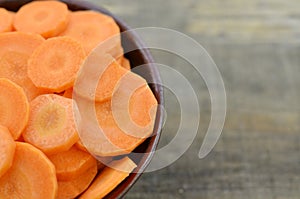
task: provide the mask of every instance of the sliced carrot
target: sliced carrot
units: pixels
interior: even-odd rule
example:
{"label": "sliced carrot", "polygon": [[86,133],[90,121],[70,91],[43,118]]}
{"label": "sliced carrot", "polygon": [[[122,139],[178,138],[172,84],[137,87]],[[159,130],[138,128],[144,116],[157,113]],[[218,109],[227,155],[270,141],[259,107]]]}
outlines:
{"label": "sliced carrot", "polygon": [[110,163],[113,161],[113,156],[101,157],[98,156],[97,158],[98,162],[97,161],[98,165],[98,170],[102,170],[104,168]]}
{"label": "sliced carrot", "polygon": [[81,150],[74,146],[70,150],[52,155],[48,156],[51,161],[55,166],[56,170],[57,179],[61,181],[67,181],[72,180],[77,178],[82,174],[89,168],[93,166],[95,167],[97,165],[97,161],[93,156],[88,153]]}
{"label": "sliced carrot", "polygon": [[[112,100],[94,104],[94,101],[76,99],[77,104],[82,120],[79,125],[79,132],[82,141],[87,148],[92,154],[100,156],[112,156],[126,154],[130,152],[152,134],[155,119],[157,102],[152,92],[146,83],[146,81],[137,75],[125,69],[121,69],[126,71],[126,73],[118,82],[114,89]],[[98,122],[93,120],[94,115],[93,108],[95,105]],[[130,92],[134,92],[132,96],[127,96]],[[134,87],[141,87],[135,91],[134,91]],[[87,81],[87,86],[84,88],[88,87],[89,81]],[[77,85],[74,88],[76,93]],[[102,86],[103,84],[98,84]]]}
{"label": "sliced carrot", "polygon": [[98,82],[98,85],[96,89],[95,97],[95,101],[97,102],[101,102],[109,100],[112,97],[114,89],[120,79],[127,71],[123,68],[116,62],[114,61],[111,65],[107,67],[103,74],[100,78]]}
{"label": "sliced carrot", "polygon": [[126,58],[123,56],[120,57],[116,59],[118,60],[116,60],[118,64],[122,66],[124,68],[128,70],[132,69],[131,68],[130,61]]}
{"label": "sliced carrot", "polygon": [[16,148],[12,167],[7,171],[5,175],[0,178],[0,198],[3,199],[19,198],[42,199],[51,199],[55,198],[57,191],[57,182],[56,178],[54,165],[50,161],[41,151],[29,144],[25,143],[16,142]]}
{"label": "sliced carrot", "polygon": [[69,98],[71,99],[73,94],[73,88],[70,88],[66,90],[65,91],[63,95],[64,97]]}
{"label": "sliced carrot", "polygon": [[0,118],[0,124],[7,127],[15,140],[17,140],[20,136],[26,125],[28,121],[29,113],[29,104],[26,96],[23,89],[19,86],[11,81],[5,78],[0,78],[0,111],[1,109]]}
{"label": "sliced carrot", "polygon": [[[61,35],[65,36],[69,36],[74,38],[81,43],[88,54],[100,43],[111,37],[120,33],[119,27],[114,20],[114,19],[106,15],[93,11],[77,11],[71,13],[70,21],[67,28]],[[112,54],[118,53],[122,51],[120,34],[119,36],[115,37],[116,41],[107,46],[106,52],[110,52]]]}
{"label": "sliced carrot", "polygon": [[21,142],[25,142],[25,141],[22,135],[15,141]]}
{"label": "sliced carrot", "polygon": [[122,63],[121,64],[125,69],[130,70],[131,68],[131,66],[130,62],[127,58],[123,57],[122,59]]}
{"label": "sliced carrot", "polygon": [[56,37],[47,40],[35,50],[31,56],[28,61],[28,75],[29,77],[37,87],[46,89],[50,91],[59,93],[73,86],[74,81],[78,71],[83,62],[85,57],[85,53],[83,49],[79,43],[72,39],[68,37]]}
{"label": "sliced carrot", "polygon": [[124,159],[118,160],[112,162],[109,167],[107,167],[97,176],[95,180],[92,184],[79,198],[82,199],[98,199],[102,198],[108,194],[109,193],[127,177],[128,177],[131,172],[132,172],[135,167],[136,169],[136,165],[130,158],[126,157]]}
{"label": "sliced carrot", "polygon": [[[134,92],[129,101],[129,113],[128,118],[126,119],[130,120],[138,125],[142,127],[151,126],[151,127],[150,131],[152,131],[153,125],[154,125],[157,108],[157,101],[154,95],[148,85],[147,86],[139,88]],[[136,134],[135,132],[130,132],[131,136],[142,137],[148,137],[150,133],[147,129],[146,131],[147,135],[140,135],[138,131]],[[123,112],[125,112],[125,108],[119,112],[115,112],[114,115],[117,114],[123,115]],[[123,96],[118,96],[121,98],[116,98],[116,101],[121,100]],[[115,109],[118,109],[118,104],[117,106],[116,104]],[[116,95],[113,97],[116,97],[117,93]],[[122,106],[122,104],[120,105],[119,106]]]}
{"label": "sliced carrot", "polygon": [[[151,135],[152,131],[153,131],[154,119],[149,116],[149,112],[151,111],[150,107],[156,105],[156,101],[154,97],[150,96],[152,95],[151,91],[147,90],[138,90],[136,93],[137,97],[133,97],[129,110],[131,118],[125,119],[122,121],[117,121],[113,114],[112,109],[110,102],[96,104],[96,108],[98,121],[100,126],[103,130],[103,132],[106,138],[102,144],[106,147],[97,147],[89,150],[97,155],[106,156],[120,155],[128,153],[135,149],[139,145],[147,138]],[[126,123],[134,122],[136,124],[146,128],[142,130],[136,129],[127,129],[120,125],[121,122]],[[137,99],[140,100],[139,104],[135,104]],[[151,104],[146,104],[148,99]],[[145,127],[150,123],[152,124],[148,127]],[[107,144],[107,142],[111,143],[112,145]],[[126,111],[126,107],[125,110],[123,109],[122,111]],[[152,113],[153,115],[156,113]],[[127,115],[124,116],[127,117]]]}
{"label": "sliced carrot", "polygon": [[75,145],[77,148],[85,152],[89,152],[88,151],[80,139]]}
{"label": "sliced carrot", "polygon": [[24,140],[40,149],[48,155],[50,155],[69,150],[78,140],[78,135],[76,131],[72,107],[72,100],[58,95],[52,94],[47,94],[45,95],[41,95],[33,100],[30,104],[30,115],[27,127],[23,133]]}
{"label": "sliced carrot", "polygon": [[29,78],[27,74],[27,62],[29,58],[33,51],[45,41],[44,38],[37,34],[26,33],[18,32],[12,32],[8,33],[4,33],[0,34],[0,77],[7,78],[16,83],[24,89],[29,101],[41,94],[45,93],[45,91],[36,87]]}
{"label": "sliced carrot", "polygon": [[64,92],[55,93],[57,92],[52,93],[58,95],[63,96],[65,92],[63,91]]}
{"label": "sliced carrot", "polygon": [[86,190],[93,180],[97,173],[97,166],[94,165],[78,177],[76,179],[68,181],[58,181],[58,191],[57,198],[55,199],[70,199],[75,198],[79,195]]}
{"label": "sliced carrot", "polygon": [[[108,107],[110,111],[110,114],[105,114],[106,109],[101,109],[102,105],[96,105],[97,116],[99,124],[103,129],[105,135],[110,142],[117,147],[124,150],[122,153],[126,153],[126,151],[131,151],[141,144],[144,140],[150,136],[153,130],[155,119],[157,102],[152,92],[148,86],[143,86],[135,91],[129,99],[124,99],[122,95],[124,91],[117,90],[114,95],[116,103],[112,102]],[[111,152],[109,148],[105,149],[108,155]],[[129,100],[128,104],[123,102]],[[128,125],[133,123],[133,126]]]}
{"label": "sliced carrot", "polygon": [[0,149],[1,153],[0,158],[0,178],[3,176],[12,165],[15,151],[16,145],[9,131],[6,127],[0,125]]}
{"label": "sliced carrot", "polygon": [[0,32],[8,32],[13,30],[13,25],[12,27],[13,21],[13,16],[10,12],[3,8],[0,8]]}
{"label": "sliced carrot", "polygon": [[[82,121],[79,125],[79,133],[82,141],[89,152],[98,156],[113,156],[126,154],[131,152],[147,138],[151,135],[154,126],[157,104],[157,102],[152,92],[148,86],[143,86],[135,91],[131,97],[127,106],[123,103],[116,104],[113,110],[111,101],[104,102],[95,104],[86,100],[77,104],[79,109],[85,112],[81,116]],[[92,110],[94,104],[98,122],[98,124],[88,122],[92,120],[93,114]],[[126,100],[121,97],[116,100]],[[131,124],[135,124],[131,126],[126,124]],[[119,91],[115,92],[119,94]]]}
{"label": "sliced carrot", "polygon": [[[97,53],[95,53],[95,57],[93,53],[88,57],[83,66],[79,78],[77,78],[74,89],[75,93],[84,98],[98,102],[103,102],[109,100],[112,96],[115,88],[118,83],[123,76],[130,76],[129,81],[136,82],[134,81],[143,82],[140,84],[148,84],[145,80],[138,76],[133,73],[128,74],[131,72],[121,67],[109,54],[97,56]],[[95,75],[95,70],[101,71],[99,76]]]}
{"label": "sliced carrot", "polygon": [[67,5],[61,2],[57,1],[34,1],[24,5],[20,9],[16,14],[14,20],[14,26],[17,31],[28,32],[36,33],[41,35],[46,38],[56,36],[66,29],[69,19],[70,14]]}
{"label": "sliced carrot", "polygon": [[[102,157],[98,156],[96,157],[98,161],[97,160],[98,170],[104,169],[103,168],[114,159],[113,158],[113,157],[108,156],[106,157]],[[79,140],[75,145],[77,148],[85,152],[89,152],[88,151],[84,145],[83,144],[81,140]]]}

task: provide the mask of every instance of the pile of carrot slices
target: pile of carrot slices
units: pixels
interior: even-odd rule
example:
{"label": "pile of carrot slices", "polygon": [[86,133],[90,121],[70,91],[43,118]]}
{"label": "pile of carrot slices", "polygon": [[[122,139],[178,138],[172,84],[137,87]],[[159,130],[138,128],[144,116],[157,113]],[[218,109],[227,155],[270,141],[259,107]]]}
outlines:
{"label": "pile of carrot slices", "polygon": [[[119,27],[111,17],[95,11],[70,11],[65,3],[57,1],[33,1],[21,7],[16,13],[0,8],[0,152],[0,199],[14,198],[35,199],[70,199],[75,198],[90,199],[103,198],[115,188],[136,168],[136,164],[127,155],[152,134],[156,111],[157,102],[146,81],[141,77],[130,71],[130,61],[122,55],[123,51],[120,37],[116,37],[109,47],[103,51],[104,57],[110,56],[112,60],[108,67],[102,66],[103,60],[99,60],[99,56],[90,56],[98,45],[109,38],[120,33]],[[96,139],[89,130],[93,128],[87,124],[82,129],[78,128],[74,114],[75,95],[81,99],[81,106],[88,111],[91,103],[94,110],[97,123],[102,129],[101,139]],[[82,66],[90,64],[105,68],[102,75],[96,85],[95,93],[92,98],[88,90],[84,87],[74,88]],[[133,86],[140,85],[125,103],[126,85]],[[138,127],[125,130],[122,126],[126,126],[127,122],[133,122]],[[86,77],[87,81],[93,81],[95,77]],[[81,139],[83,134],[87,135],[85,140]],[[112,107],[118,107],[115,113]]]}

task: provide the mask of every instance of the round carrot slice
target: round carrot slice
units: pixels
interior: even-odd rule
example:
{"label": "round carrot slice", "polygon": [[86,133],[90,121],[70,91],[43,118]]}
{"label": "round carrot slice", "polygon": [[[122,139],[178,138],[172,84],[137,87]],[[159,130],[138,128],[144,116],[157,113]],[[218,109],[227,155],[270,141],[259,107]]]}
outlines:
{"label": "round carrot slice", "polygon": [[67,26],[69,19],[69,13],[67,5],[61,2],[57,1],[34,1],[21,7],[19,11],[16,13],[14,21],[14,26],[17,31],[28,32],[36,33],[41,35],[46,38],[56,36],[63,31]]}
{"label": "round carrot slice", "polygon": [[[82,97],[86,99],[92,100],[98,102],[103,102],[111,99],[115,88],[121,78],[127,74],[130,75],[129,81],[138,81],[145,85],[148,83],[144,79],[127,70],[119,65],[113,58],[113,57],[107,54],[104,54],[100,56],[93,56],[97,53],[91,53],[84,63],[82,70],[80,72],[79,76],[76,80],[75,87],[74,85],[74,90],[77,95]],[[95,75],[99,72],[99,76]]]}
{"label": "round carrot slice", "polygon": [[42,89],[38,89],[32,82],[29,78],[27,74],[27,62],[30,56],[36,48],[44,42],[44,38],[37,34],[26,33],[18,32],[11,32],[9,33],[4,33],[0,34],[0,77],[7,78],[16,83],[24,89],[29,101],[41,94],[45,92]]}
{"label": "round carrot slice", "polygon": [[[114,156],[128,154],[133,150],[152,134],[154,125],[157,106],[157,102],[150,88],[146,85],[139,88],[133,93],[129,100],[128,105],[123,105],[126,104],[120,101],[123,100],[127,100],[121,94],[127,92],[117,90],[112,98],[116,97],[115,102],[108,101],[97,103],[87,100],[77,103],[79,110],[85,113],[80,113],[81,120],[78,126],[80,137],[86,148],[89,152],[95,155],[104,157],[109,156]],[[93,106],[94,104],[98,125],[93,122]]]}
{"label": "round carrot slice", "polygon": [[29,106],[27,98],[24,91],[21,87],[9,80],[5,78],[0,78],[0,111],[1,109],[0,118],[0,124],[7,127],[12,135],[15,141],[16,140],[20,137],[21,133],[24,129],[28,121],[29,113]]}
{"label": "round carrot slice", "polygon": [[50,91],[59,93],[73,86],[77,73],[85,58],[85,53],[83,49],[79,43],[72,39],[68,37],[56,37],[47,40],[35,50],[29,59],[28,64],[28,75],[29,77],[37,87],[46,89]]}
{"label": "round carrot slice", "polygon": [[[103,131],[108,142],[112,143],[118,150],[114,151],[116,149],[108,147],[102,149],[103,156],[125,154],[130,152],[143,142],[144,140],[150,136],[153,130],[154,123],[156,111],[152,111],[152,108],[156,108],[157,102],[152,92],[148,86],[143,86],[135,91],[132,95],[129,100],[128,105],[124,105],[127,103],[120,102],[117,100],[127,100],[122,98],[119,94],[125,91],[116,91],[114,97],[116,97],[116,102],[109,102],[95,105],[99,124]],[[129,126],[130,122],[134,124],[134,126]]]}
{"label": "round carrot slice", "polygon": [[127,58],[123,57],[122,58],[122,63],[121,64],[125,69],[130,70],[131,69],[131,65],[129,60]]}
{"label": "round carrot slice", "polygon": [[137,165],[129,158],[127,157],[122,158],[124,159],[116,160],[110,163],[109,167],[104,168],[104,169],[95,179],[91,185],[79,198],[81,199],[102,198],[104,197],[116,187],[135,169]]}
{"label": "round carrot slice", "polygon": [[13,16],[10,12],[3,8],[0,8],[0,32],[7,32],[12,31],[13,27],[12,25],[13,21]]}
{"label": "round carrot slice", "polygon": [[12,165],[16,145],[10,133],[6,127],[0,125],[0,149],[1,153],[0,158],[0,179],[2,175],[3,176]]}
{"label": "round carrot slice", "polygon": [[81,140],[79,140],[75,145],[77,148],[83,151],[88,152],[88,151],[84,145],[83,144]]}
{"label": "round carrot slice", "polygon": [[48,94],[44,95],[41,95],[33,100],[30,104],[30,115],[27,127],[23,133],[24,140],[40,149],[48,155],[50,155],[69,150],[79,139],[75,127],[72,108],[72,100],[58,95],[52,94]]}
{"label": "round carrot slice", "polygon": [[[120,30],[114,19],[106,15],[93,11],[77,11],[71,13],[69,23],[65,31],[61,33],[61,35],[68,36],[74,38],[82,44],[87,54],[91,52],[97,45],[107,39],[120,33]],[[115,44],[116,45],[112,45],[113,49],[109,49],[112,51],[118,51],[122,48],[121,45],[121,40],[119,35]]]}
{"label": "round carrot slice", "polygon": [[82,174],[89,168],[93,166],[97,166],[97,162],[95,158],[91,155],[88,153],[81,150],[74,146],[70,149],[70,150],[52,155],[48,156],[51,162],[55,165],[56,171],[57,179],[61,181],[67,181],[72,180],[77,178]]}
{"label": "round carrot slice", "polygon": [[69,98],[72,99],[73,92],[73,88],[70,88],[66,90],[65,91],[63,95],[63,97]]}
{"label": "round carrot slice", "polygon": [[42,199],[52,199],[56,197],[57,191],[57,182],[55,174],[55,167],[50,161],[42,152],[31,145],[27,143],[16,142],[16,147],[13,164],[12,166],[2,178],[0,178],[0,198],[3,199],[19,198]]}
{"label": "round carrot slice", "polygon": [[88,188],[89,184],[90,185],[97,173],[97,165],[93,165],[92,167],[87,170],[82,174],[80,176],[73,180],[67,181],[58,181],[58,190],[57,199],[68,199],[75,198]]}

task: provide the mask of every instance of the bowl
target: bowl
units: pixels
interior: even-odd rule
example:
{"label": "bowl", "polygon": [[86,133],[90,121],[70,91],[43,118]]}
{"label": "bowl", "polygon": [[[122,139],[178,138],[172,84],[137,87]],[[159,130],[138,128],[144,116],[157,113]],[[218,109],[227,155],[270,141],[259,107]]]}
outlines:
{"label": "bowl", "polygon": [[[153,63],[154,63],[153,59],[148,49],[146,49],[142,41],[139,37],[134,31],[130,31],[122,36],[122,44],[124,49],[139,49],[130,52],[125,55],[131,62],[132,69],[133,68],[140,65],[147,65],[144,69],[143,73],[148,75],[143,77],[150,82],[157,82],[160,84],[149,84],[149,85],[157,100],[159,105],[163,105],[164,101],[163,96],[163,90],[160,77],[158,70]],[[163,117],[161,109],[158,109],[157,112],[153,135],[143,142],[139,147],[133,151],[137,153],[141,153],[141,155],[132,157],[137,165],[137,167],[133,173],[132,173],[108,195],[104,198],[119,198],[123,197],[134,184],[142,174],[145,169],[152,159],[153,153],[157,147],[161,133],[162,125],[163,121]],[[61,0],[68,5],[69,9],[73,11],[82,10],[93,10],[104,13],[114,18],[116,22],[119,26],[122,32],[130,29],[131,28],[127,25],[119,18],[103,8],[88,2],[76,0]],[[16,11],[23,5],[33,0],[0,0],[0,7],[3,7],[11,11]]]}

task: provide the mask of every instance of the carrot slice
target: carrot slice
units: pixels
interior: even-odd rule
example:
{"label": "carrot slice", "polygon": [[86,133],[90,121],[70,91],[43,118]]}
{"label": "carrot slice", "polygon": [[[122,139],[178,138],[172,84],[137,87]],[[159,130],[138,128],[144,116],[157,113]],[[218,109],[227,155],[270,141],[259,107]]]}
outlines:
{"label": "carrot slice", "polygon": [[[127,71],[118,64],[113,58],[113,57],[107,54],[98,56],[95,52],[94,54],[90,55],[86,61],[85,61],[79,76],[76,81],[74,88],[75,93],[84,98],[94,101],[100,102],[109,100],[113,94],[113,90],[115,86],[119,80]],[[94,74],[99,71],[99,76]]]}
{"label": "carrot slice", "polygon": [[13,30],[13,25],[12,27],[13,21],[13,16],[10,12],[3,8],[0,8],[0,32],[8,32]]}
{"label": "carrot slice", "polygon": [[109,100],[112,97],[114,89],[120,79],[127,71],[121,67],[118,63],[114,61],[111,65],[107,67],[103,74],[100,78],[98,82],[98,85],[96,89],[95,97],[95,101],[97,102],[101,102]]}
{"label": "carrot slice", "polygon": [[76,131],[75,124],[73,116],[72,104],[72,100],[58,95],[52,94],[47,94],[45,95],[41,95],[33,100],[30,104],[30,115],[27,127],[23,133],[24,140],[40,149],[45,153],[49,155],[69,150],[78,140],[78,135]]}
{"label": "carrot slice", "polygon": [[79,43],[72,39],[68,37],[56,37],[47,40],[35,50],[31,56],[28,61],[28,75],[29,77],[37,87],[46,89],[50,91],[59,93],[73,86],[74,81],[78,71],[84,60],[85,56],[84,50]]}
{"label": "carrot slice", "polygon": [[6,127],[0,125],[0,149],[1,153],[0,160],[0,179],[2,175],[3,176],[12,165],[16,145],[9,131]]}
{"label": "carrot slice", "polygon": [[[79,132],[82,141],[90,153],[99,156],[113,156],[126,154],[131,152],[147,138],[151,135],[154,126],[157,104],[157,102],[152,92],[148,86],[143,86],[135,91],[131,97],[127,105],[117,101],[125,100],[118,96],[116,100],[117,105],[112,105],[111,101],[93,104],[95,103],[86,100],[77,104],[79,109],[85,112],[80,116],[83,122],[79,123]],[[92,110],[94,104],[95,107],[98,124],[88,122],[92,120],[93,114]],[[115,95],[118,95],[119,91],[116,91]],[[115,106],[113,110],[112,106]],[[129,124],[135,124],[133,125],[127,125]]]}
{"label": "carrot slice", "polygon": [[75,145],[77,148],[83,151],[88,152],[88,151],[80,139]]}
{"label": "carrot slice", "polygon": [[[106,157],[102,157],[98,156],[96,157],[98,161],[97,160],[98,170],[104,169],[103,168],[114,159],[113,158],[113,157],[108,156]],[[85,146],[83,144],[81,140],[79,140],[75,145],[77,148],[85,152],[89,152]]]}
{"label": "carrot slice", "polygon": [[14,26],[17,31],[28,32],[36,33],[41,35],[46,38],[56,36],[60,33],[65,30],[69,21],[69,13],[67,5],[61,2],[57,1],[34,1],[24,5],[20,9],[16,14],[14,20]]}
{"label": "carrot slice", "polygon": [[79,195],[86,190],[93,180],[97,173],[97,166],[94,165],[78,177],[76,179],[68,181],[58,181],[58,191],[57,198],[55,199],[68,199],[75,198]]}
{"label": "carrot slice", "polygon": [[72,180],[77,178],[82,174],[89,168],[93,166],[95,167],[97,165],[97,161],[96,160],[93,156],[88,153],[81,150],[74,146],[70,149],[70,150],[52,155],[48,156],[51,161],[55,166],[56,170],[57,179],[61,181],[67,181]]}
{"label": "carrot slice", "polygon": [[[75,93],[79,96],[83,97],[83,98],[98,102],[103,102],[109,100],[112,96],[115,88],[118,83],[123,76],[129,76],[131,77],[126,79],[131,82],[138,82],[145,85],[148,83],[144,79],[125,69],[118,64],[113,58],[113,57],[108,54],[97,56],[97,52],[90,55],[85,62],[80,73],[79,78],[77,78],[74,88]],[[95,71],[100,71],[99,76],[95,75]]]}
{"label": "carrot slice", "polygon": [[131,69],[131,65],[129,60],[128,59],[124,57],[122,62],[122,66],[127,69],[130,70]]}
{"label": "carrot slice", "polygon": [[92,185],[78,198],[83,199],[98,199],[102,198],[108,194],[110,192],[126,178],[132,172],[135,167],[136,169],[136,165],[130,158],[126,157],[122,159],[114,161],[110,164],[110,167],[106,167],[96,178]]}
{"label": "carrot slice", "polygon": [[73,92],[73,88],[70,88],[66,90],[65,91],[63,95],[64,97],[72,99]]}
{"label": "carrot slice", "polygon": [[121,66],[124,66],[122,67],[128,70],[130,70],[131,69],[130,62],[128,59],[123,56],[119,59],[121,60],[119,61]]}
{"label": "carrot slice", "polygon": [[[120,155],[128,153],[135,149],[139,145],[147,138],[150,136],[153,130],[155,112],[152,111],[151,108],[156,106],[157,104],[156,100],[153,95],[151,91],[148,87],[143,87],[135,92],[130,102],[129,108],[130,118],[126,118],[129,116],[120,112],[126,111],[125,107],[119,109],[120,113],[116,112],[117,113],[113,114],[112,106],[110,102],[103,103],[95,105],[99,124],[102,129],[106,139],[102,144],[106,146],[102,148],[98,147],[92,149],[91,151],[98,155],[105,156]],[[142,129],[134,128],[126,126],[126,124],[132,122]],[[120,114],[120,119],[116,120],[116,115]],[[111,143],[113,146],[108,145],[107,142]]]}
{"label": "carrot slice", "polygon": [[29,113],[29,106],[28,101],[23,89],[19,86],[11,81],[5,78],[0,78],[0,111],[1,109],[0,118],[0,124],[7,127],[12,135],[15,141],[19,138],[26,125],[28,121]]}
{"label": "carrot slice", "polygon": [[4,33],[0,34],[0,77],[7,78],[16,83],[24,89],[29,101],[41,94],[43,94],[45,91],[36,87],[29,78],[27,74],[27,62],[30,56],[36,48],[44,42],[44,38],[37,34],[26,33],[18,32],[12,32],[8,33]]}
{"label": "carrot slice", "polygon": [[[78,128],[81,139],[92,154],[100,156],[112,156],[126,154],[130,152],[152,134],[155,119],[157,102],[153,94],[144,79],[130,71],[129,71],[120,67],[119,68],[126,72],[118,81],[107,81],[116,85],[111,87],[113,88],[108,91],[113,94],[112,101],[105,101],[100,103],[96,103],[96,112],[98,120],[98,123],[94,121],[94,111],[93,113],[94,102],[87,100],[81,100],[81,98],[75,98],[80,113],[81,121]],[[83,91],[83,87],[89,92],[90,81],[94,81],[93,77],[86,81],[80,82],[82,77],[88,76],[91,77],[87,69],[85,76],[81,76],[74,88],[77,95],[78,90]],[[93,61],[89,56],[87,64],[92,66]],[[133,96],[126,96],[133,91]],[[99,82],[106,76],[103,74]],[[100,88],[106,84],[100,83]],[[137,87],[140,87],[135,91],[136,86]],[[111,111],[113,107],[115,111]],[[128,115],[128,109],[130,113]]]}
{"label": "carrot slice", "polygon": [[98,156],[97,158],[98,162],[97,161],[98,165],[98,170],[102,170],[104,168],[110,163],[113,161],[113,156],[101,157]]}
{"label": "carrot slice", "polygon": [[[70,17],[70,21],[66,29],[61,35],[65,36],[69,36],[75,39],[81,43],[88,54],[100,43],[111,37],[120,33],[120,30],[118,26],[115,22],[114,19],[106,15],[93,11],[75,11],[77,12],[72,12]],[[115,42],[110,44],[106,50],[112,54],[116,54],[123,50],[121,48],[121,39],[118,35]]]}
{"label": "carrot slice", "polygon": [[57,182],[56,178],[54,165],[50,161],[42,152],[31,145],[26,143],[22,143],[16,142],[16,148],[12,167],[7,171],[5,175],[0,178],[0,198],[3,199],[19,198],[42,199],[51,199],[55,198],[57,191]]}

